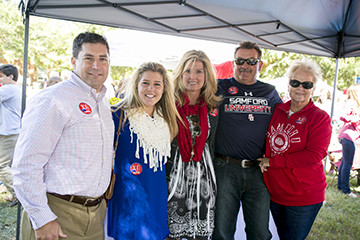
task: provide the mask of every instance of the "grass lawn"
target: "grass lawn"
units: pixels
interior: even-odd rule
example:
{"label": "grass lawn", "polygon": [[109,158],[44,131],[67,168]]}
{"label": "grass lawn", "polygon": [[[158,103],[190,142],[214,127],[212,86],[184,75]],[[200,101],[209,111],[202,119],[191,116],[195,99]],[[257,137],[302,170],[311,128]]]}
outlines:
{"label": "grass lawn", "polygon": [[[347,196],[338,191],[336,185],[328,186],[326,191],[326,200],[317,217],[307,239],[312,240],[351,240],[360,239],[360,198],[355,199]],[[357,180],[353,178],[350,182],[356,189],[356,191],[360,192],[360,188],[357,184]],[[333,175],[328,175],[327,178],[328,185],[331,181]]]}
{"label": "grass lawn", "polygon": [[[326,200],[318,215],[307,239],[310,240],[349,240],[360,239],[360,198],[355,199],[344,195],[337,191],[336,186],[328,186],[326,190]],[[8,203],[4,201],[5,193],[1,193],[0,196],[0,240],[16,240],[16,225],[17,207],[7,208]],[[355,179],[351,180],[351,184],[356,187],[356,190],[360,192],[360,186],[358,186]],[[329,184],[333,176],[328,174],[327,179],[328,184]]]}
{"label": "grass lawn", "polygon": [[7,207],[8,203],[4,201],[4,197],[7,196],[7,193],[1,193],[0,196],[0,239],[3,240],[15,240],[16,238],[16,232],[17,210],[18,206],[11,207]]}

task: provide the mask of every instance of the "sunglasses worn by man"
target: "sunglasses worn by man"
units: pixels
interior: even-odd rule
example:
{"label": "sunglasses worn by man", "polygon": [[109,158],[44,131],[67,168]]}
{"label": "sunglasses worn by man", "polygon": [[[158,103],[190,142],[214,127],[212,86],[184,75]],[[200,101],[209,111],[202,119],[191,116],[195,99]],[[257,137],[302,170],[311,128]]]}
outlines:
{"label": "sunglasses worn by man", "polygon": [[289,83],[291,87],[297,88],[297,86],[298,88],[301,84],[304,89],[309,89],[313,88],[313,82],[308,81],[302,82],[299,81],[295,79],[291,79]]}
{"label": "sunglasses worn by man", "polygon": [[256,65],[260,60],[258,59],[247,59],[237,58],[235,59],[234,60],[235,64],[238,65],[243,65],[245,62],[250,66]]}

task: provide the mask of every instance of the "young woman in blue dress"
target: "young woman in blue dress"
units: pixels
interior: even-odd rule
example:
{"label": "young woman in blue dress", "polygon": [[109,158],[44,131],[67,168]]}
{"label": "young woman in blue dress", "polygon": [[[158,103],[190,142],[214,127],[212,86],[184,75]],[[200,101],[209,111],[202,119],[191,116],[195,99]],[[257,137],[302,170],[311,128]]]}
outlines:
{"label": "young woman in blue dress", "polygon": [[166,239],[169,233],[167,222],[167,187],[165,169],[165,164],[170,154],[170,143],[178,131],[177,120],[178,115],[175,104],[173,89],[166,70],[161,64],[149,62],[141,65],[136,71],[130,80],[124,83],[124,97],[113,111],[113,118],[115,125],[115,143],[120,120],[122,118],[121,130],[119,135],[114,166],[116,177],[113,196],[108,203],[108,235],[116,240],[151,239]]}

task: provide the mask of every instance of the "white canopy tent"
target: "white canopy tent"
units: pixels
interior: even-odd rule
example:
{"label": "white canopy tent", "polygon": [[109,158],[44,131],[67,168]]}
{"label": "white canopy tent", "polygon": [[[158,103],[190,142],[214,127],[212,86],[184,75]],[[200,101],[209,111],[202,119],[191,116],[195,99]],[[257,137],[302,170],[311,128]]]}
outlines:
{"label": "white canopy tent", "polygon": [[[25,100],[29,33],[30,15],[112,26],[193,38],[210,40],[235,44],[241,40],[249,40],[257,42],[264,48],[337,58],[360,56],[360,0],[304,0],[300,1],[292,0],[254,0],[250,1],[240,0],[143,0],[139,2],[128,0],[117,1],[113,0],[20,0],[22,8],[25,15],[23,94],[22,110],[25,110]],[[338,60],[334,82],[335,90],[338,72]]]}

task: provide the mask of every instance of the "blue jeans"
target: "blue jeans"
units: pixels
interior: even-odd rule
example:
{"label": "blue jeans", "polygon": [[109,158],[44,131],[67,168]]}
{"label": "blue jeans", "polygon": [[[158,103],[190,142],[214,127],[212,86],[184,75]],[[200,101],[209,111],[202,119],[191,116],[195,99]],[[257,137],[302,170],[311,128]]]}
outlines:
{"label": "blue jeans", "polygon": [[338,190],[342,191],[344,194],[348,194],[351,192],[349,182],[350,172],[353,162],[355,150],[355,143],[350,140],[341,137],[340,142],[342,145],[342,158],[341,163],[339,167],[338,182]]}
{"label": "blue jeans", "polygon": [[272,236],[269,230],[269,221],[270,195],[263,181],[262,174],[258,166],[247,168],[242,168],[241,166],[228,163],[218,158],[214,158],[214,162],[217,184],[217,193],[215,213],[215,227],[212,240],[233,240],[236,229],[236,225],[240,204],[242,203],[244,218],[246,226],[245,231],[247,235],[247,239],[256,240],[264,240],[271,239]]}
{"label": "blue jeans", "polygon": [[310,231],[314,221],[323,203],[322,202],[317,204],[312,205],[300,206],[287,206],[281,205],[272,201],[270,206],[272,215],[277,228],[277,230],[280,240],[301,240],[305,239]]}

